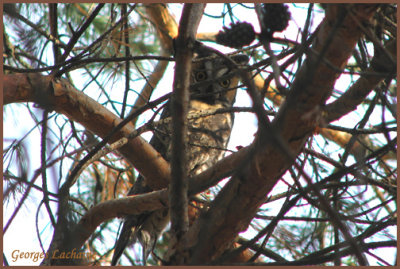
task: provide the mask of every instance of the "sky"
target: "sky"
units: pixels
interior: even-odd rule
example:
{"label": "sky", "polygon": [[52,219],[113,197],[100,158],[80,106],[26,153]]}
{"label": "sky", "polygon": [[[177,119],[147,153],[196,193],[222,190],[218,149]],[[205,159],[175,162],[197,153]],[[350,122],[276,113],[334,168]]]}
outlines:
{"label": "sky", "polygon": [[[39,251],[40,247],[37,237],[37,233],[41,234],[46,249],[52,236],[52,232],[45,211],[41,210],[38,215],[39,231],[36,231],[35,227],[37,206],[42,198],[38,192],[35,196],[30,196],[4,237],[4,252],[10,265],[37,265],[41,262],[41,258],[35,261],[34,257],[13,261],[12,255],[13,251],[26,252]],[[249,113],[240,113],[235,116],[235,123],[228,148],[234,150],[238,145],[243,146],[249,145],[253,141],[255,133],[257,129],[257,121],[254,115]],[[14,132],[18,132],[21,136],[36,125],[34,122],[25,121],[21,123],[21,118],[14,118],[11,114],[18,115],[26,112],[22,105],[13,105],[13,112],[5,108],[4,113],[4,146],[6,147],[9,142],[7,138],[16,136]],[[306,16],[308,4],[291,4],[290,9],[292,17],[288,27],[283,33],[279,33],[274,36],[286,37],[293,40],[297,39],[298,32],[304,23]],[[37,131],[34,131],[33,135],[28,137],[27,141],[27,147],[29,147],[30,165],[28,178],[31,178],[33,171],[40,166],[40,158],[38,158],[40,150],[40,137]],[[218,32],[222,27],[222,20],[216,20],[204,16],[199,26],[198,32]],[[257,32],[259,31],[257,17],[253,14],[249,16],[249,10],[238,7],[235,12],[239,19],[252,23],[255,27]],[[167,72],[160,83],[160,87],[166,89],[171,89],[172,85],[173,71],[173,64],[169,64]],[[244,90],[239,90],[238,93],[235,106],[251,106],[251,101],[247,94]],[[12,200],[4,203],[3,218],[6,223],[10,217],[10,215],[17,203]],[[220,4],[207,4],[206,13],[214,15],[219,15],[221,11]],[[344,77],[339,80],[335,86],[339,90],[345,91],[349,84],[349,77]],[[179,21],[180,11],[180,4],[170,4],[170,10],[176,17],[177,22]],[[316,28],[323,17],[322,10],[313,20],[312,30]],[[278,193],[286,191],[287,187],[284,183],[279,183],[275,191]],[[215,44],[213,46],[224,52],[229,52],[233,50]],[[280,207],[269,208],[269,215],[276,214]],[[157,91],[152,98],[153,100],[167,92]],[[56,191],[56,183],[55,179],[53,185],[49,187],[52,191]],[[72,75],[79,76],[79,70],[73,72]],[[143,136],[148,139],[150,138],[150,133]],[[353,122],[349,121],[347,124],[352,127]],[[52,171],[53,175],[57,175],[57,171]],[[40,187],[40,178],[37,183]],[[8,132],[13,129],[13,133]],[[250,230],[249,235],[253,234]],[[41,112],[37,109],[37,113]],[[55,213],[55,206],[53,210]]]}

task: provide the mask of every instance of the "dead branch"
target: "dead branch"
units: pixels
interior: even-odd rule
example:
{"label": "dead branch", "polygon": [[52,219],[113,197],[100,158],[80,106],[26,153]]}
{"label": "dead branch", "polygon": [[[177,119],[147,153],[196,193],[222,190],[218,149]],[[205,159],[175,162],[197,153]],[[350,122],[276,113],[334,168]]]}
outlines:
{"label": "dead branch", "polygon": [[[256,141],[252,145],[255,149],[255,153],[247,167],[232,177],[213,201],[209,210],[199,218],[189,231],[192,255],[190,264],[204,264],[218,256],[226,249],[239,232],[244,231],[248,226],[257,210],[280,177],[291,165],[281,150],[270,144],[267,136],[261,136],[259,131]],[[317,125],[316,116],[321,113],[319,107],[324,104],[330,95],[338,75],[337,70],[323,63],[322,56],[339,70],[343,68],[362,33],[352,17],[344,16],[340,27],[336,27],[339,13],[342,9],[337,5],[331,5],[328,10],[311,48],[317,53],[308,55],[307,59],[297,73],[289,94],[271,125],[273,130],[287,142],[292,152],[298,154]],[[368,21],[376,9],[377,5],[354,5],[353,9],[357,19],[363,22]]]}
{"label": "dead branch", "polygon": [[[70,119],[80,123],[86,128],[95,134],[103,138],[107,136],[111,129],[121,122],[121,119],[94,100],[71,86],[67,80],[63,79],[55,80],[50,76],[45,76],[38,74],[13,74],[4,76],[4,104],[20,102],[33,102],[51,109],[57,112],[65,115]],[[169,172],[169,164],[144,140],[140,136],[131,140],[119,150],[147,179],[150,186],[154,189],[160,189],[168,185],[170,175]],[[135,130],[131,124],[127,124],[111,138],[110,143],[118,140],[123,137],[127,137]]]}

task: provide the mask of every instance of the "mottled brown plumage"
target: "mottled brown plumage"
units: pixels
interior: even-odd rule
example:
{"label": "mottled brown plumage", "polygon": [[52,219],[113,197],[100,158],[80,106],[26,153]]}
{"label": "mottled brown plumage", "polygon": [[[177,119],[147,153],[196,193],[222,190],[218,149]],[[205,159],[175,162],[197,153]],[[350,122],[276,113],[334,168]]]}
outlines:
{"label": "mottled brown plumage", "polygon": [[[214,57],[210,58],[214,54],[201,52],[192,65],[191,83],[188,122],[188,157],[189,177],[198,174],[210,167],[224,155],[231,132],[233,121],[233,113],[218,113],[206,116],[201,115],[212,110],[232,107],[235,99],[238,82],[238,78],[232,75],[225,77],[231,71],[221,58]],[[168,223],[168,208],[136,216],[126,216],[121,233],[116,243],[112,262],[112,266],[117,263],[127,245],[137,241],[143,246],[143,259],[144,263],[156,244],[157,240]],[[154,127],[154,134],[150,144],[169,162],[171,158],[171,131],[170,126],[168,122]],[[145,185],[144,178],[140,174],[137,180],[127,195],[141,194],[152,190]],[[160,117],[160,121],[171,117],[169,102],[167,102],[165,108]],[[247,63],[248,57],[244,55],[236,55],[231,58],[239,64]]]}

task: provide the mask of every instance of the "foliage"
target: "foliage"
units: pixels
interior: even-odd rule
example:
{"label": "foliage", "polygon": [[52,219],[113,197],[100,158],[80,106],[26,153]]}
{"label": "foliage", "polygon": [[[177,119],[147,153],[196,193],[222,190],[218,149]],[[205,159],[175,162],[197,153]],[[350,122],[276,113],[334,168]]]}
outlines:
{"label": "foliage", "polygon": [[[300,121],[306,118],[318,123],[311,134],[298,135],[306,141],[293,162],[276,178],[273,190],[265,194],[245,233],[236,232],[235,244],[216,256],[208,264],[327,265],[344,265],[363,264],[356,252],[362,254],[368,263],[378,265],[393,265],[396,242],[396,102],[396,58],[390,42],[397,42],[396,4],[379,4],[370,23],[360,28],[362,33],[345,66],[337,67],[324,58],[319,59],[319,64],[323,63],[338,72],[331,94],[313,111],[298,116]],[[160,72],[161,82],[152,78],[160,63],[172,61],[173,54],[165,42],[175,36],[154,19],[149,10],[150,5],[136,4],[18,4],[4,4],[4,74],[43,74],[65,79],[76,89],[95,100],[119,118],[126,118],[143,97],[143,110],[132,124],[139,134],[147,139],[165,99],[153,105],[153,101],[171,91],[173,71],[165,67]],[[37,215],[37,223],[29,223],[37,230],[37,248],[47,252],[51,242],[55,243],[63,190],[74,167],[105,138],[67,115],[56,112],[59,104],[52,107],[29,103],[27,97],[22,104],[7,104],[4,108],[3,172],[4,178],[5,241],[17,236],[12,228],[16,221],[15,215],[27,214],[19,208],[29,203],[30,213]],[[298,72],[315,51],[313,46],[319,31],[317,19],[327,17],[332,5],[290,4],[291,19],[288,30],[263,40],[257,19],[251,22],[257,39],[247,47],[237,49],[252,57],[249,66],[256,89],[263,102],[264,116],[275,121],[296,85]],[[125,196],[138,173],[118,149],[93,159],[68,189],[66,227],[72,227],[95,206]],[[252,16],[256,18],[257,5],[224,3],[210,5],[202,17],[211,23],[222,27],[198,34],[198,39],[225,52],[232,51],[215,44],[215,38],[219,31]],[[244,130],[259,116],[255,128],[263,129],[256,105],[242,106],[246,90],[252,94],[244,81],[237,98],[235,128],[227,153],[235,156],[243,148],[250,148],[260,136]],[[103,221],[80,249],[92,255],[87,263],[109,265],[120,222],[116,218]],[[222,192],[239,172],[225,171],[229,176],[223,182],[221,177],[203,192],[199,213],[218,205],[214,198]],[[157,245],[155,252],[160,259],[152,257],[149,264],[160,264],[170,248],[171,233],[168,229]],[[141,264],[138,246],[131,251],[126,251],[121,264]],[[172,4],[167,6],[165,14],[172,18],[170,12],[181,13],[182,5]],[[357,243],[359,250],[349,244],[340,224]],[[234,255],[242,252],[250,255],[248,259],[232,259]],[[12,261],[9,248],[5,253],[6,263]],[[267,179],[270,171],[261,167],[261,173]],[[143,90],[150,85],[151,98]],[[342,5],[348,13],[353,5]],[[334,216],[324,206],[324,202],[333,210]],[[299,112],[304,100],[297,101]],[[299,14],[308,15],[303,23]],[[5,90],[12,86],[5,81]],[[97,122],[97,117],[94,112],[92,121]],[[309,81],[323,78],[309,77]],[[339,18],[337,28],[341,27]]]}

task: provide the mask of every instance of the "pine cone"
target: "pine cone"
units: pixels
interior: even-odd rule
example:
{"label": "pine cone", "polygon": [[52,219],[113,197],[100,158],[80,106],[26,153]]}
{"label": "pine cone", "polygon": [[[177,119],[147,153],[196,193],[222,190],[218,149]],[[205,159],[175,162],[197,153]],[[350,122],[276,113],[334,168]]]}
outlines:
{"label": "pine cone", "polygon": [[244,46],[248,45],[254,41],[255,37],[255,32],[253,27],[250,23],[244,22],[239,22],[234,24],[230,23],[230,28],[224,26],[223,31],[219,31],[216,37],[216,42],[222,45],[228,46],[234,48],[240,48]]}
{"label": "pine cone", "polygon": [[287,6],[283,4],[263,4],[263,9],[262,7],[263,15],[263,28],[264,26],[263,32],[268,35],[272,37],[273,32],[280,32],[284,30],[288,25],[291,15],[289,11],[288,10],[288,6]]}

